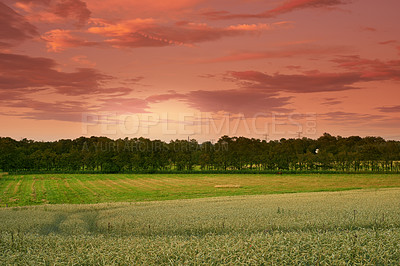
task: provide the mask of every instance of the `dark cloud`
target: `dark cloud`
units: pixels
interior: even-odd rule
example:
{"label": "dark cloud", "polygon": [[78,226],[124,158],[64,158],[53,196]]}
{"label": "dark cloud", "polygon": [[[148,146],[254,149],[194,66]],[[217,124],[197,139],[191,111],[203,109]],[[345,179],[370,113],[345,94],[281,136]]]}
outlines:
{"label": "dark cloud", "polygon": [[96,110],[96,107],[91,106],[85,102],[77,101],[68,101],[44,102],[26,98],[22,98],[17,101],[8,102],[5,106],[14,108],[18,108],[23,110],[29,108],[29,111],[16,112],[8,115],[16,116],[27,119],[42,120],[49,120],[66,121],[77,122],[82,121],[82,113],[92,112]]}
{"label": "dark cloud", "polygon": [[222,111],[230,113],[241,113],[247,116],[251,116],[257,113],[278,112],[287,112],[292,110],[284,107],[290,103],[291,97],[280,97],[275,94],[271,94],[258,91],[244,90],[227,90],[211,91],[199,90],[190,92],[185,100],[188,104],[190,106],[204,112],[217,112]]}
{"label": "dark cloud", "polygon": [[400,60],[392,60],[388,61],[365,59],[357,55],[350,56],[342,56],[337,58],[332,61],[338,64],[339,67],[347,70],[354,71],[360,73],[361,77],[365,79],[374,80],[400,80]]}
{"label": "dark cloud", "polygon": [[2,47],[4,48],[12,46],[21,42],[32,38],[39,35],[36,27],[31,24],[22,16],[6,5],[0,2],[0,48]]}
{"label": "dark cloud", "polygon": [[251,14],[244,14],[246,13],[238,14],[233,14],[229,12],[225,11],[213,11],[204,13],[202,14],[211,19],[219,20],[228,19],[234,19],[257,18],[267,18],[274,17],[279,15],[297,10],[312,8],[322,8],[333,7],[345,4],[349,1],[337,0],[289,0],[282,5],[270,10],[261,13]]}
{"label": "dark cloud", "polygon": [[400,113],[400,105],[396,105],[398,106],[390,106],[378,107],[377,109],[382,112],[389,113]]}
{"label": "dark cloud", "polygon": [[346,90],[357,89],[354,84],[361,81],[365,81],[368,79],[361,77],[360,73],[329,73],[311,72],[303,74],[289,75],[279,74],[269,75],[265,73],[256,71],[242,71],[238,72],[229,72],[228,75],[232,80],[238,82],[239,85],[246,88],[250,88],[273,92],[311,93],[320,92],[345,91]]}
{"label": "dark cloud", "polygon": [[336,112],[331,112],[320,114],[318,114],[318,117],[325,120],[329,121],[334,124],[352,124],[350,125],[367,124],[371,123],[374,121],[379,121],[386,118],[385,116],[381,115],[364,114],[358,113],[348,112],[338,111],[334,111]]}
{"label": "dark cloud", "polygon": [[149,102],[152,103],[157,103],[166,101],[176,99],[178,100],[187,99],[187,95],[174,92],[172,92],[167,94],[153,95],[145,99]]}
{"label": "dark cloud", "polygon": [[337,100],[333,98],[328,98],[330,99],[325,99],[325,101],[321,103],[324,105],[332,106],[337,105],[342,103],[342,101],[341,100]]}
{"label": "dark cloud", "polygon": [[[309,46],[309,47],[286,49],[274,50],[266,51],[238,52],[232,53],[228,55],[212,59],[201,61],[207,63],[228,62],[235,61],[258,60],[268,59],[273,58],[287,58],[303,56],[307,56],[328,55],[340,53],[346,50],[345,48],[341,47],[326,47],[322,48]],[[288,67],[300,68],[300,66],[290,66]]]}
{"label": "dark cloud", "polygon": [[395,40],[387,40],[389,41],[385,41],[379,42],[379,44],[383,45],[390,44],[394,44],[398,42]]}
{"label": "dark cloud", "polygon": [[55,4],[55,5],[53,9],[54,14],[64,18],[72,18],[70,17],[76,18],[78,22],[77,24],[82,26],[83,25],[88,21],[91,15],[91,12],[87,7],[86,3],[80,0],[62,0]]}
{"label": "dark cloud", "polygon": [[116,88],[111,91],[103,87],[104,83],[113,78],[94,69],[90,68],[80,68],[73,72],[63,72],[55,69],[58,63],[50,59],[39,57],[30,57],[25,55],[21,55],[0,53],[0,91],[12,93],[16,90],[30,91],[32,89],[54,89],[57,93],[67,95],[88,95],[106,93],[122,93],[127,94],[130,90],[126,88]]}
{"label": "dark cloud", "polygon": [[286,105],[290,104],[291,97],[280,97],[276,94],[272,93],[267,93],[255,90],[217,90],[215,91],[201,90],[193,91],[184,94],[175,92],[166,94],[154,95],[147,98],[146,100],[151,103],[156,103],[171,100],[178,100],[186,103],[191,107],[199,110],[203,112],[225,112],[237,114],[241,113],[249,117],[258,113],[279,112],[288,112],[293,110],[285,107]]}

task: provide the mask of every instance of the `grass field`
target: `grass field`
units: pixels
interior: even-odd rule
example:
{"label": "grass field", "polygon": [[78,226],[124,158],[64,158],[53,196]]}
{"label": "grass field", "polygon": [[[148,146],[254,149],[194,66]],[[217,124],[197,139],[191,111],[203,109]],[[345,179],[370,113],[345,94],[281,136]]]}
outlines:
{"label": "grass field", "polygon": [[[115,265],[137,264],[142,265],[220,265],[259,265],[263,264],[280,265],[400,265],[400,188],[346,191],[244,196],[145,202],[107,203],[84,205],[47,205],[4,208],[0,209],[0,265],[26,265]],[[20,183],[19,188],[25,189],[32,183]],[[94,185],[89,187],[95,191],[100,192],[100,183],[97,190]],[[63,184],[64,180],[60,178],[55,183]]]}
{"label": "grass field", "polygon": [[0,207],[20,206],[46,204],[62,204],[67,203],[76,204],[111,202],[164,200],[211,197],[217,196],[250,195],[320,191],[330,191],[369,188],[379,188],[400,187],[400,175],[371,174],[367,175],[358,174],[332,175],[243,175],[239,174],[215,175],[138,175],[128,174],[92,175],[50,174],[42,175],[5,175],[0,178]]}

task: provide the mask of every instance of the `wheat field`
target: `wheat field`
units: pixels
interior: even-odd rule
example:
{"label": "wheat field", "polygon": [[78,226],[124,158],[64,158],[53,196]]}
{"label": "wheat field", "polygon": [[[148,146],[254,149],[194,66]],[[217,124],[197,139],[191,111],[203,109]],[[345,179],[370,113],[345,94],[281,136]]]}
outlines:
{"label": "wheat field", "polygon": [[131,264],[148,265],[249,265],[280,265],[284,264],[321,265],[331,264],[398,265],[400,260],[400,188],[347,191],[245,196],[234,196],[211,198],[145,202],[47,205],[0,208],[0,264],[5,265],[80,265],[84,264],[111,265]]}

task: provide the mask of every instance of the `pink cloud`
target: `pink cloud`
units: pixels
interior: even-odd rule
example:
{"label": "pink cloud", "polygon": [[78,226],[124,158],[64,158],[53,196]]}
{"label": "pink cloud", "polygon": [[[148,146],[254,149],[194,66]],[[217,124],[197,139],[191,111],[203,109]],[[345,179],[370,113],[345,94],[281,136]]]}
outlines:
{"label": "pink cloud", "polygon": [[73,56],[71,59],[72,61],[84,66],[89,67],[95,67],[96,65],[96,63],[89,60],[87,56],[83,55],[76,55],[78,56]]}
{"label": "pink cloud", "polygon": [[396,105],[398,106],[386,106],[377,108],[379,111],[387,113],[400,113],[400,105]]}
{"label": "pink cloud", "polygon": [[25,98],[23,98],[18,101],[9,102],[4,106],[15,108],[23,108],[23,110],[30,109],[29,111],[16,112],[12,114],[7,114],[9,115],[21,117],[26,119],[43,120],[53,120],[62,121],[77,122],[82,121],[82,114],[84,113],[93,112],[97,110],[97,108],[86,103],[81,101],[66,101],[46,102]]}
{"label": "pink cloud", "polygon": [[81,27],[85,25],[90,18],[91,12],[84,1],[78,0],[21,0],[16,3],[16,7],[23,10],[28,13],[28,17],[30,21],[36,21],[48,23],[61,23],[65,24],[73,21],[75,25]]}
{"label": "pink cloud", "polygon": [[279,6],[275,8],[261,13],[251,14],[232,14],[226,11],[215,11],[207,12],[202,15],[204,15],[211,19],[219,20],[224,19],[233,19],[256,18],[267,18],[274,17],[279,15],[297,10],[312,8],[323,8],[332,7],[344,4],[348,1],[336,0],[290,0]]}
{"label": "pink cloud", "polygon": [[132,98],[111,97],[107,98],[101,99],[101,111],[117,111],[120,113],[147,113],[146,109],[149,108],[148,103],[146,100],[137,98]]}
{"label": "pink cloud", "polygon": [[278,112],[287,112],[292,110],[284,107],[289,104],[290,97],[279,97],[275,94],[271,93],[266,93],[261,91],[245,90],[225,90],[211,91],[199,90],[190,92],[185,100],[188,104],[190,106],[204,112],[218,112],[222,111],[230,113],[241,113],[247,116],[251,116],[257,113]]}
{"label": "pink cloud", "polygon": [[153,95],[151,96],[146,98],[146,100],[150,103],[157,103],[166,101],[174,99],[182,100],[187,98],[187,95],[174,92],[172,92],[167,94]]}
{"label": "pink cloud", "polygon": [[370,123],[373,121],[378,121],[387,117],[380,115],[367,114],[348,112],[338,111],[334,111],[336,112],[331,112],[320,114],[317,116],[320,118],[331,122],[332,123],[341,125],[345,124],[357,126],[357,125]]}
{"label": "pink cloud", "polygon": [[186,103],[191,107],[204,112],[225,112],[237,114],[241,113],[248,117],[257,113],[280,112],[287,112],[293,110],[284,107],[289,104],[290,97],[279,97],[274,93],[268,93],[256,90],[251,90],[234,89],[230,90],[218,90],[214,91],[202,90],[192,91],[185,94],[173,92],[166,94],[154,95],[147,98],[146,100],[151,103],[156,103],[171,100],[179,100]]}
{"label": "pink cloud", "polygon": [[158,47],[174,45],[193,45],[197,43],[217,40],[226,37],[240,36],[247,34],[258,34],[264,31],[270,30],[278,26],[267,24],[245,24],[233,25],[225,27],[212,27],[204,23],[195,23],[183,21],[172,25],[165,24],[161,24],[157,21],[153,19],[135,19],[114,24],[100,20],[92,20],[97,25],[88,29],[88,32],[106,37],[104,42],[114,47],[129,47],[133,48],[140,47]]}
{"label": "pink cloud", "polygon": [[352,71],[356,71],[360,73],[363,78],[374,80],[400,80],[400,60],[392,60],[388,61],[365,59],[356,55],[351,56],[345,56],[339,57],[333,60],[332,61],[338,64],[339,67]]}
{"label": "pink cloud", "polygon": [[366,31],[372,32],[376,32],[378,30],[376,28],[370,27],[362,27],[361,30]]}
{"label": "pink cloud", "polygon": [[337,105],[342,103],[342,101],[338,100],[327,100],[321,104],[331,106]]}
{"label": "pink cloud", "polygon": [[387,40],[389,41],[385,41],[379,42],[379,44],[384,45],[388,44],[392,44],[397,43],[397,40]]}
{"label": "pink cloud", "polygon": [[52,11],[57,15],[64,18],[69,18],[73,17],[77,19],[78,23],[78,25],[84,25],[89,19],[91,15],[91,11],[87,8],[86,3],[80,0],[63,0],[55,4]]}
{"label": "pink cloud", "polygon": [[22,16],[6,5],[0,2],[0,23],[1,27],[0,34],[0,47],[9,47],[11,46],[32,38],[39,35],[36,27],[31,24]]}
{"label": "pink cloud", "polygon": [[99,43],[95,42],[91,42],[79,37],[73,35],[71,30],[66,30],[56,29],[47,32],[43,35],[40,37],[47,43],[47,47],[49,51],[58,52],[65,50],[66,48],[81,47],[87,47],[99,45]]}
{"label": "pink cloud", "polygon": [[358,82],[368,80],[363,78],[357,73],[329,73],[311,72],[302,74],[292,75],[277,74],[271,75],[256,71],[245,71],[233,72],[228,72],[228,78],[232,78],[232,80],[237,82],[241,86],[245,88],[250,88],[273,92],[311,93],[318,92],[324,92],[341,91],[355,89],[354,84]]}
{"label": "pink cloud", "polygon": [[232,53],[228,55],[212,59],[203,61],[207,63],[226,62],[240,61],[253,60],[258,60],[270,58],[284,58],[309,55],[323,55],[328,54],[326,55],[335,54],[344,51],[345,49],[341,47],[327,47],[323,48],[317,47],[310,47],[306,48],[298,48],[292,49],[276,50],[256,52],[238,52]]}
{"label": "pink cloud", "polygon": [[[102,86],[113,77],[101,73],[94,69],[88,68],[80,68],[73,72],[63,72],[56,70],[57,63],[51,59],[39,57],[31,57],[23,55],[10,54],[0,53],[0,83],[0,91],[7,91],[10,93],[16,90],[23,90],[27,92],[33,89],[54,89],[57,93],[67,95],[88,95],[106,93],[112,92]],[[127,93],[126,89],[115,89],[112,93]]]}
{"label": "pink cloud", "polygon": [[158,0],[134,1],[130,0],[120,0],[116,1],[108,0],[86,0],[88,8],[93,12],[94,16],[108,19],[116,21],[117,20],[125,20],[138,17],[143,18],[150,17],[157,18],[176,19],[186,15],[193,16],[193,11],[198,4],[202,2],[208,2],[205,0],[176,0],[172,1]]}

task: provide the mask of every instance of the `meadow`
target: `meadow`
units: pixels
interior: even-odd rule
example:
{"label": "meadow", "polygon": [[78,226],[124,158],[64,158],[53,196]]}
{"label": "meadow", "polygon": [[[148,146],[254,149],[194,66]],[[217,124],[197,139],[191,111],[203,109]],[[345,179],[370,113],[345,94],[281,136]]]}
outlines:
{"label": "meadow", "polygon": [[79,265],[122,265],[127,264],[150,265],[238,265],[242,264],[251,265],[269,264],[274,265],[327,265],[362,265],[398,265],[400,260],[400,188],[328,192],[283,194],[225,197],[146,202],[46,205],[0,208],[0,265],[54,265],[58,264]]}
{"label": "meadow", "polygon": [[308,174],[289,175],[225,174],[214,175],[194,174],[187,175],[183,174],[159,174],[147,175],[125,174],[37,174],[35,175],[6,175],[0,176],[0,207],[5,207],[50,204],[80,204],[110,202],[128,202],[182,199],[242,195],[253,195],[285,193],[347,190],[355,189],[400,187],[400,174]]}

